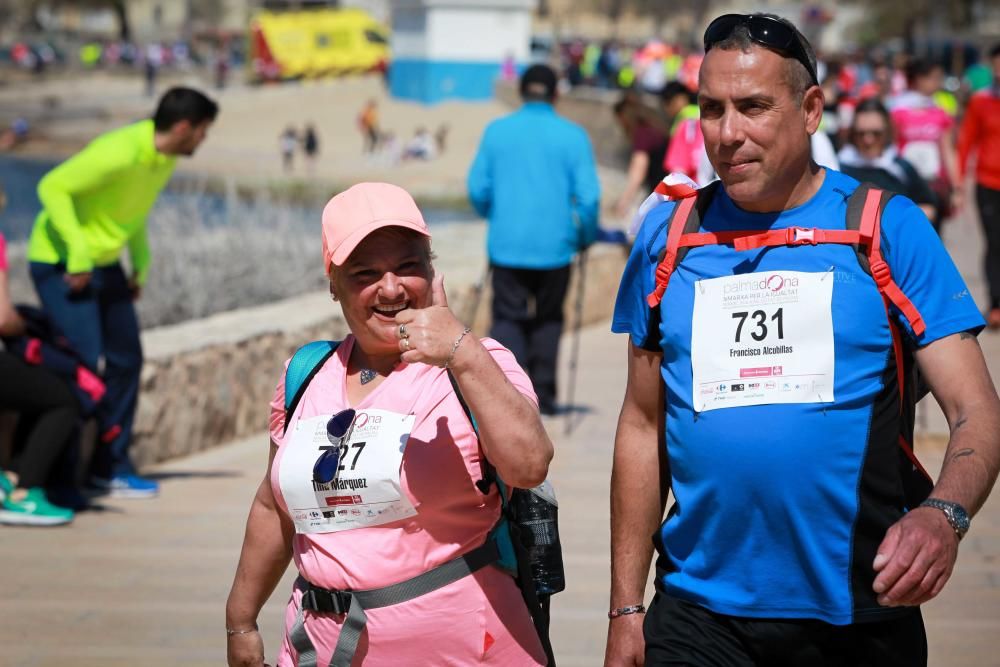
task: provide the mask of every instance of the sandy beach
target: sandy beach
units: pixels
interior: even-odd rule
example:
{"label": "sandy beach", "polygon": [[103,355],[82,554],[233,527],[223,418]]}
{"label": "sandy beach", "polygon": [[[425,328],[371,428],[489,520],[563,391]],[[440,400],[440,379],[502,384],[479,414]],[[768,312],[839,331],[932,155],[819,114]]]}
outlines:
{"label": "sandy beach", "polygon": [[[222,91],[211,88],[198,72],[165,76],[159,83],[160,92],[174,83],[202,88],[219,101],[222,110],[205,143],[193,159],[180,161],[179,173],[232,177],[245,184],[303,181],[332,190],[360,180],[388,180],[405,187],[421,199],[461,204],[465,199],[465,177],[486,123],[513,109],[497,100],[477,103],[451,102],[430,106],[389,98],[380,77],[372,76],[260,86],[249,86],[237,81]],[[22,114],[32,125],[32,139],[15,149],[11,155],[59,158],[70,154],[101,132],[151,114],[156,99],[144,96],[140,77],[130,75],[90,72],[72,76],[60,74],[29,82],[10,83],[0,89],[0,124]],[[362,138],[357,123],[357,116],[368,99],[377,100],[381,131],[394,133],[401,146],[422,126],[433,132],[446,125],[447,137],[445,152],[430,161],[393,162],[385,152],[372,156],[362,154]],[[300,130],[308,123],[314,123],[320,139],[320,156],[311,170],[299,154],[292,172],[282,169],[278,137],[288,125]],[[614,185],[616,174],[602,172],[602,180]]]}

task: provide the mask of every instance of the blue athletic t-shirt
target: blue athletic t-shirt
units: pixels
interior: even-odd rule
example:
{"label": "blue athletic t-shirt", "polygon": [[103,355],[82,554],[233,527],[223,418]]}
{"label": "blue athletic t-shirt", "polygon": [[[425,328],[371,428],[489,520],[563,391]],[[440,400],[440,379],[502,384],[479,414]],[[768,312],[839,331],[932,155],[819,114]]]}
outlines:
{"label": "blue athletic t-shirt", "polygon": [[[660,580],[667,593],[727,615],[763,618],[813,618],[840,625],[899,614],[899,609],[879,607],[871,590],[874,554],[888,527],[905,513],[899,469],[899,403],[890,327],[883,302],[871,276],[861,268],[853,246],[828,244],[735,251],[731,246],[692,247],[672,275],[656,318],[645,300],[655,287],[655,269],[665,246],[667,222],[675,204],[665,203],[652,210],[643,222],[621,282],[612,327],[643,348],[662,352],[661,374],[665,384],[666,436],[675,505],[660,531],[658,545],[665,573]],[[776,271],[824,272],[833,278],[831,303],[833,366],[833,402],[774,403],[695,411],[692,390],[692,321],[697,281],[754,272],[765,280]],[[914,348],[961,331],[979,331],[985,324],[959,273],[924,214],[909,200],[897,195],[888,203],[882,219],[882,251],[896,282],[922,314],[927,330],[917,338],[903,316],[892,314]],[[784,212],[764,214],[741,211],[719,187],[702,221],[702,231],[762,230],[792,227],[845,229],[847,200],[859,184],[853,178],[827,169],[822,187],[807,203]]]}

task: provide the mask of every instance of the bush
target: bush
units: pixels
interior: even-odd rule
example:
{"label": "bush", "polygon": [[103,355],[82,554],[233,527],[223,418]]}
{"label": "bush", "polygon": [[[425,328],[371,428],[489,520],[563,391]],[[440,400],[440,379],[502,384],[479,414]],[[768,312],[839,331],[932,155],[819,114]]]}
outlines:
{"label": "bush", "polygon": [[[270,302],[314,290],[324,289],[326,285],[320,254],[320,212],[307,207],[279,204],[265,194],[249,199],[237,198],[234,193],[214,194],[206,192],[202,183],[190,182],[163,194],[150,214],[149,229],[152,263],[149,280],[137,305],[142,328],[151,328],[207,316],[218,312]],[[37,303],[24,258],[26,242],[11,242],[9,247],[11,295],[15,302]]]}
{"label": "bush", "polygon": [[320,211],[276,203],[266,193],[250,199],[237,198],[232,191],[224,195],[208,194],[193,185],[163,194],[151,214],[149,228],[153,265],[143,297],[139,304],[139,313],[144,329],[206,316],[218,312],[265,303],[326,287],[320,254]]}

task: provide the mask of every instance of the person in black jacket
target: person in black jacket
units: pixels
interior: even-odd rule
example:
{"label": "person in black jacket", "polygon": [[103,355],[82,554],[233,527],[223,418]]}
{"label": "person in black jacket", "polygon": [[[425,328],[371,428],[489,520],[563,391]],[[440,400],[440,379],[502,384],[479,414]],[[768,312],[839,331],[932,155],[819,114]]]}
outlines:
{"label": "person in black jacket", "polygon": [[[70,441],[78,420],[79,406],[69,385],[50,372],[6,350],[0,350],[0,410],[17,412],[21,425],[18,432],[24,434],[19,459],[11,470],[0,470],[0,523],[45,526],[65,524],[73,520],[74,511],[51,504],[43,487],[57,458]],[[0,233],[0,336],[7,338],[23,337],[27,332],[27,324],[11,304],[8,291],[4,237]]]}
{"label": "person in black jacket", "polygon": [[902,194],[916,203],[931,220],[935,220],[939,202],[931,189],[912,164],[900,155],[894,146],[891,120],[887,109],[877,98],[863,100],[856,108],[847,143],[838,154],[841,171],[862,182],[868,182],[886,190]]}

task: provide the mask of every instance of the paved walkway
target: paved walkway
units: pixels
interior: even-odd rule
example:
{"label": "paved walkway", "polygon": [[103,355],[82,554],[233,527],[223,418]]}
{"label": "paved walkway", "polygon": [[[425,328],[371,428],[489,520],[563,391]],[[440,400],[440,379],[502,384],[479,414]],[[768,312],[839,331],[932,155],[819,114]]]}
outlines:
{"label": "paved walkway", "polygon": [[[44,530],[3,528],[0,533],[0,664],[15,667],[72,665],[135,666],[220,665],[224,657],[223,608],[240,547],[246,513],[265,463],[267,440],[263,435],[156,468],[163,485],[162,497],[151,501],[108,501],[106,512],[82,514],[71,528]],[[562,418],[547,422],[558,448],[551,474],[561,498],[561,525],[569,589],[553,599],[553,637],[562,667],[599,665],[603,653],[609,572],[608,492],[614,423],[620,403],[624,379],[624,339],[611,336],[604,325],[583,332],[577,402],[585,408],[572,436],[566,437]],[[941,597],[926,607],[933,665],[1000,665],[995,646],[1000,623],[1000,496],[995,496],[975,521],[974,529],[962,546],[956,575]],[[293,578],[289,574],[259,618],[271,660],[280,637],[281,611]],[[941,450],[924,447],[920,454],[933,470],[939,466]],[[1000,345],[1000,336],[992,336],[990,342]]]}
{"label": "paved walkway", "polygon": [[[240,547],[246,513],[265,464],[268,440],[264,435],[155,468],[163,484],[161,497],[151,501],[109,501],[104,512],[83,513],[71,528],[44,530],[0,528],[0,666],[33,667],[67,665],[118,667],[141,665],[151,667],[217,665],[224,663],[224,606]],[[572,436],[566,436],[561,418],[547,422],[558,448],[551,475],[561,498],[561,525],[569,588],[553,601],[553,639],[561,667],[599,666],[603,655],[609,576],[608,492],[614,426],[624,387],[625,339],[608,334],[604,324],[582,332],[576,402],[584,408]],[[1000,494],[993,494],[962,546],[956,573],[941,596],[925,607],[933,665],[944,667],[1000,665],[996,636],[1000,635]],[[978,299],[983,295],[977,255],[978,231],[970,221],[959,221],[945,234]],[[280,639],[281,613],[293,578],[289,573],[259,618],[271,660]],[[1000,335],[986,334],[981,338],[996,379],[1000,379]],[[931,470],[940,468],[941,446],[925,443],[917,451]],[[943,433],[933,410],[925,410],[924,422],[932,432]]]}

